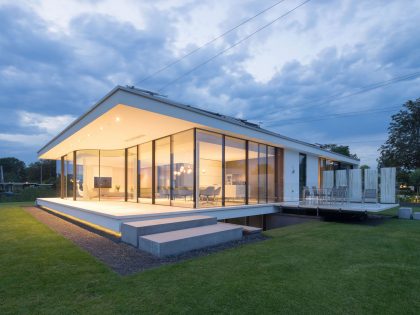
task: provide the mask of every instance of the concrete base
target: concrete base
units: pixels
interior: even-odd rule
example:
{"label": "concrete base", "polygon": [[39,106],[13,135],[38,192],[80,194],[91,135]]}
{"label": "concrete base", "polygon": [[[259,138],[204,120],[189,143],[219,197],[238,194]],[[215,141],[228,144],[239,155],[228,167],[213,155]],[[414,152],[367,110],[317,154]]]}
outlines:
{"label": "concrete base", "polygon": [[131,244],[137,248],[139,236],[148,235],[167,232],[203,226],[217,224],[217,219],[213,217],[197,215],[195,216],[190,216],[149,220],[129,222],[123,223],[121,226],[121,239],[123,242]]}
{"label": "concrete base", "polygon": [[420,212],[414,212],[413,215],[413,219],[416,220],[420,220]]}
{"label": "concrete base", "polygon": [[412,213],[412,208],[404,207],[400,207],[398,213],[398,218],[401,219],[411,219]]}
{"label": "concrete base", "polygon": [[139,248],[156,256],[161,257],[180,254],[186,252],[196,249],[208,247],[235,240],[238,240],[242,238],[242,227],[238,226],[234,226],[230,224],[219,223],[217,224],[163,233],[148,235],[139,237]]}

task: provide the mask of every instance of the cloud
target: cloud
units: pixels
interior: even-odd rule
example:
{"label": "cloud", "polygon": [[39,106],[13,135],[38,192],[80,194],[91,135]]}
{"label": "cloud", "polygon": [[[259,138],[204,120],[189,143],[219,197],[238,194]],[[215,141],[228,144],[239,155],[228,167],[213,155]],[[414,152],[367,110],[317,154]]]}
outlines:
{"label": "cloud", "polygon": [[[0,0],[0,28],[8,31],[0,33],[0,115],[9,119],[0,119],[0,153],[13,152],[26,161],[35,157],[36,145],[42,137],[51,138],[75,117],[80,115],[116,85],[133,84],[140,87],[156,90],[298,4],[297,0],[287,1],[202,50],[145,82],[139,83],[148,75],[265,8],[268,4],[249,0],[226,2],[182,0],[136,1],[90,1],[70,0],[63,3],[51,0],[30,0],[19,2]],[[391,112],[386,112],[309,122],[310,118],[331,114],[401,105],[408,99],[418,97],[419,79],[399,83],[353,97],[332,100],[327,97],[356,91],[363,86],[420,70],[420,40],[417,35],[420,16],[420,3],[415,1],[350,1],[326,0],[309,3],[232,50],[169,86],[164,92],[169,98],[210,110],[263,123],[263,127],[306,141],[328,143],[336,141],[347,141],[359,156],[368,151],[371,157],[362,158],[374,164],[378,144],[364,142],[379,134],[385,135]],[[19,149],[24,140],[34,144],[25,152]],[[302,121],[291,125],[291,119]]]}
{"label": "cloud", "polygon": [[53,136],[61,131],[73,121],[77,118],[75,116],[69,115],[48,116],[35,113],[32,113],[24,111],[18,111],[19,119],[19,126],[26,128],[30,128],[32,127],[37,129],[42,132],[46,132],[49,135]]}

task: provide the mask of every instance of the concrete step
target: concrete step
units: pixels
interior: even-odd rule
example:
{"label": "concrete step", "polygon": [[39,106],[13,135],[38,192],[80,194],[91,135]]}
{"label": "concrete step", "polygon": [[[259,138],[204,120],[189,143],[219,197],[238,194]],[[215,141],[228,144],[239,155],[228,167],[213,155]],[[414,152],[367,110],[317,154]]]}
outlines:
{"label": "concrete step", "polygon": [[233,226],[240,227],[243,229],[243,233],[244,235],[248,235],[260,233],[262,232],[262,228],[255,227],[243,225],[236,224],[230,223],[226,223],[224,224],[229,224]]}
{"label": "concrete step", "polygon": [[179,254],[193,250],[216,245],[235,240],[238,240],[242,238],[242,227],[223,223],[217,223],[217,224],[174,231],[156,234],[141,236],[139,238],[139,248],[156,256],[161,257]]}
{"label": "concrete step", "polygon": [[213,217],[198,215],[193,216],[186,216],[151,220],[147,220],[130,222],[126,222],[121,225],[121,240],[134,246],[138,247],[138,242],[139,236],[148,235],[166,232],[209,225],[214,225],[217,223],[217,219]]}

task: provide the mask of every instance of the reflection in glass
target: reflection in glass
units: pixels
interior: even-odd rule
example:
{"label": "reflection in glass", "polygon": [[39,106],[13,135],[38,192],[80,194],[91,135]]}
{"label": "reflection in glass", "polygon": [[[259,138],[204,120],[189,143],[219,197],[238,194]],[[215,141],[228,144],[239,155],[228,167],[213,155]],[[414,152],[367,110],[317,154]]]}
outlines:
{"label": "reflection in glass", "polygon": [[266,173],[267,171],[267,146],[262,144],[259,144],[259,169],[258,188],[259,192],[258,193],[259,199],[258,197],[258,202],[261,203],[266,203],[267,201],[267,181],[266,183],[267,177]]}
{"label": "reflection in glass", "polygon": [[73,153],[69,153],[71,154],[66,155],[64,161],[65,165],[64,167],[65,183],[64,198],[69,199],[73,199],[73,185],[74,181],[73,160]]}
{"label": "reflection in glass", "polygon": [[137,202],[137,163],[138,159],[137,154],[137,146],[130,148],[127,151],[127,200],[133,202]]}
{"label": "reflection in glass", "polygon": [[121,201],[125,200],[125,150],[100,150],[100,178],[96,179],[96,183],[95,185],[101,188],[100,195],[101,200],[110,200]]}
{"label": "reflection in glass", "polygon": [[306,185],[306,154],[299,153],[299,198],[302,198],[304,185],[305,187]]}
{"label": "reflection in glass", "polygon": [[254,204],[258,203],[258,144],[253,142],[249,142],[248,147],[248,179],[249,183],[248,188],[248,192],[249,204]]}
{"label": "reflection in glass", "polygon": [[139,161],[138,159],[139,167],[139,178],[140,176],[139,183],[140,181],[139,190],[139,202],[144,203],[152,203],[152,178],[153,174],[152,157],[152,141],[144,144],[139,145]]}
{"label": "reflection in glass", "polygon": [[197,133],[197,139],[198,169],[199,173],[198,180],[199,199],[198,202],[199,207],[207,207],[222,206],[222,139],[222,135],[200,130]]}
{"label": "reflection in glass", "polygon": [[171,203],[173,206],[194,207],[193,189],[194,181],[194,130],[190,130],[185,132],[179,133],[172,136],[173,164],[173,199]]}
{"label": "reflection in glass", "polygon": [[267,150],[267,194],[268,202],[274,202],[276,201],[275,186],[275,148],[268,145]]}
{"label": "reflection in glass", "polygon": [[82,200],[86,201],[93,200],[98,201],[100,192],[99,186],[95,183],[99,177],[99,150],[84,150],[76,152],[76,183],[75,187],[76,191],[76,200]]}
{"label": "reflection in glass", "polygon": [[246,144],[245,140],[229,137],[225,137],[225,205],[236,205],[245,204],[246,180],[245,171],[246,173]]}
{"label": "reflection in glass", "polygon": [[170,205],[171,187],[170,178],[171,166],[170,137],[166,137],[155,141],[155,193],[155,203],[163,205]]}

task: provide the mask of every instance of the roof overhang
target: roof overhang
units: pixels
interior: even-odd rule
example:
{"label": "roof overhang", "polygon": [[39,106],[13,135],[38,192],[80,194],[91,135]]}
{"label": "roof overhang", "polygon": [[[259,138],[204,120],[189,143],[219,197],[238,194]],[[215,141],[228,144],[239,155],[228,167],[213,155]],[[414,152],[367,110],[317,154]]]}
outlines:
{"label": "roof overhang", "polygon": [[135,89],[117,86],[86,113],[80,117],[38,151],[38,157],[42,159],[58,159],[62,156],[76,150],[91,149],[122,149],[192,128],[201,128],[293,150],[355,165],[359,164],[358,160],[324,150],[314,145],[283,136],[244,122],[235,119],[171,101],[165,98],[151,95]]}

